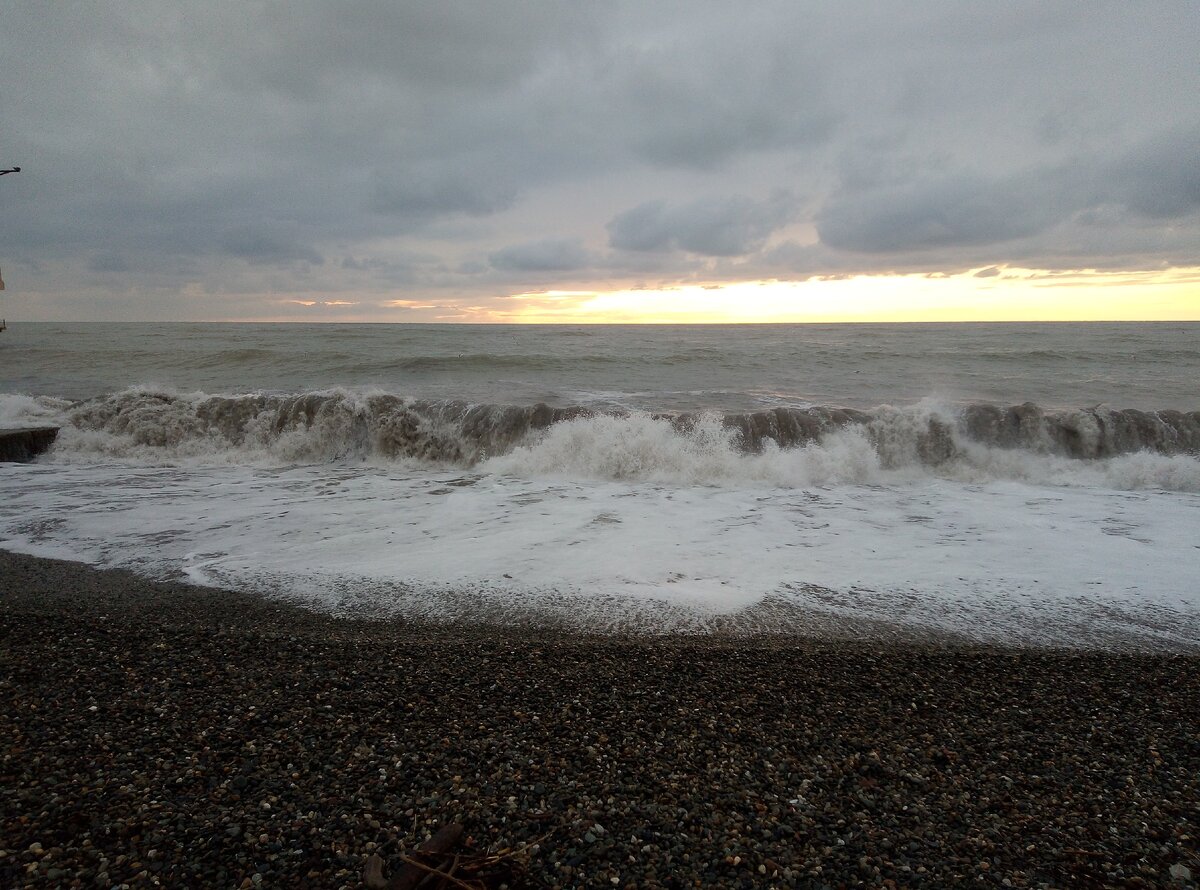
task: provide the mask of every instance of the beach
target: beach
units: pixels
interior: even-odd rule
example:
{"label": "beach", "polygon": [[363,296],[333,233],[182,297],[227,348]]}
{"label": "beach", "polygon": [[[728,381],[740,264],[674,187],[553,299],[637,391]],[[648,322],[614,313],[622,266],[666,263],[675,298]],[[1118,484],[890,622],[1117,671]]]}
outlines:
{"label": "beach", "polygon": [[967,4],[330,3],[14,3],[0,17],[6,127],[0,138],[0,887],[459,890],[542,888],[1200,888],[1200,66],[1195,65],[1200,2]]}
{"label": "beach", "polygon": [[469,851],[512,851],[513,886],[1155,886],[1187,885],[1200,870],[1197,852],[1199,661],[1192,655],[985,647],[955,641],[851,634],[767,637],[582,635],[548,627],[339,619],[249,594],[146,581],[131,574],[2,552],[0,566],[4,714],[0,880],[5,886],[361,886],[367,858],[376,853],[389,867],[446,823],[462,824]]}

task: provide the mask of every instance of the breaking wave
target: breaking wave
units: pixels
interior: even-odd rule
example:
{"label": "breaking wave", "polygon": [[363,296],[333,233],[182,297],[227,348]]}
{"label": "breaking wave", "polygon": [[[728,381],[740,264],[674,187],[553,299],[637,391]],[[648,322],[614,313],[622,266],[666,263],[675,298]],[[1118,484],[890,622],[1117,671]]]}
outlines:
{"label": "breaking wave", "polygon": [[58,459],[118,458],[161,463],[189,459],[235,462],[422,461],[515,474],[559,474],[606,479],[656,480],[703,484],[756,480],[783,485],[881,481],[884,474],[927,473],[966,480],[1000,478],[1042,482],[1200,491],[1200,412],[1092,409],[1046,410],[1032,403],[1008,407],[980,404],[948,406],[931,402],[900,408],[886,406],[867,411],[817,406],[720,415],[604,413],[581,407],[472,404],[464,401],[411,399],[380,391],[327,390],[291,395],[270,394],[216,395],[136,387],[82,402],[14,395],[0,395],[0,419],[9,424],[54,424],[63,427],[53,455]]}

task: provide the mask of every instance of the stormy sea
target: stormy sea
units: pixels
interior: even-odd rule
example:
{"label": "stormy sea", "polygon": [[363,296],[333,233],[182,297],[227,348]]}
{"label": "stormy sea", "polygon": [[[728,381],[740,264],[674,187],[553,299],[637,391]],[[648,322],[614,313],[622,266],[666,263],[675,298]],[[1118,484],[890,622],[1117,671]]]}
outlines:
{"label": "stormy sea", "polygon": [[546,621],[597,631],[793,633],[832,618],[943,632],[982,642],[1196,648],[1200,638],[1200,323],[643,326],[551,326],[15,323],[0,337],[0,427],[58,426],[53,449],[30,464],[0,464],[0,548],[216,587],[259,591],[330,613],[443,620]]}

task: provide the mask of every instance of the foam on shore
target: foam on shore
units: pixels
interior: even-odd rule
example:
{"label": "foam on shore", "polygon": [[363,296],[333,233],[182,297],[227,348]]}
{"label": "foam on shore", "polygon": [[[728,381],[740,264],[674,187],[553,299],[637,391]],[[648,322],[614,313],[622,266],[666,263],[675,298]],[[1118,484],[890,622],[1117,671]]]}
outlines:
{"label": "foam on shore", "polygon": [[518,615],[539,610],[591,629],[707,630],[747,613],[783,607],[946,630],[984,641],[1074,643],[1123,636],[1174,646],[1197,645],[1200,602],[1194,583],[1200,555],[1195,539],[1200,496],[1188,493],[1036,485],[1009,481],[970,483],[934,478],[783,487],[768,484],[725,486],[533,477],[392,466],[144,466],[111,463],[11,465],[0,477],[0,536],[6,549],[132,569],[150,577],[185,577],[202,584],[263,590],[336,613],[464,618],[473,611]]}

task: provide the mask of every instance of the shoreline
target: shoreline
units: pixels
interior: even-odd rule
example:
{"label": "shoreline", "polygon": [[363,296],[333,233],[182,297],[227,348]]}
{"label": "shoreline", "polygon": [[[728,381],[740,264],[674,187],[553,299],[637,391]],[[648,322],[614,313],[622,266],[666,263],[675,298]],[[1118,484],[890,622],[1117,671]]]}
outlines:
{"label": "shoreline", "polygon": [[[224,622],[229,617],[341,636],[447,638],[501,635],[565,641],[619,641],[651,645],[846,646],[875,650],[895,647],[948,648],[1001,652],[1126,653],[1200,655],[1200,613],[1133,612],[1096,605],[1073,614],[1064,611],[1028,616],[1021,622],[980,630],[974,638],[923,611],[896,621],[876,617],[889,604],[902,616],[912,608],[903,597],[867,602],[873,615],[853,615],[854,602],[827,591],[828,610],[769,596],[737,611],[709,613],[698,607],[644,599],[594,595],[582,598],[540,594],[526,606],[510,598],[497,600],[479,592],[395,590],[395,611],[382,611],[378,597],[348,597],[335,609],[278,588],[266,590],[207,585],[184,578],[154,579],[126,569],[8,550],[0,540],[0,595],[26,609],[69,609],[77,589],[85,590],[91,602],[140,613],[150,609],[156,620],[168,623]],[[985,623],[990,615],[982,611],[978,619]]]}
{"label": "shoreline", "polygon": [[461,822],[476,849],[501,850],[545,838],[526,852],[525,886],[762,886],[1007,884],[1013,886],[1185,886],[1199,872],[1200,656],[981,646],[950,639],[595,635],[541,627],[336,618],[249,594],[143,581],[132,575],[0,551],[0,683],[7,717],[0,757],[0,881],[7,886],[361,886],[364,863],[374,853],[391,863],[449,822]]}
{"label": "shoreline", "polygon": [[[654,614],[677,609],[668,603],[640,603],[641,608],[614,624],[600,621],[606,599],[590,598],[578,608],[570,598],[541,598],[526,609],[467,593],[438,596],[440,608],[427,614],[380,614],[372,607],[343,606],[338,612],[320,608],[310,601],[273,592],[202,585],[185,579],[155,580],[124,568],[97,567],[86,562],[38,556],[5,549],[0,541],[0,595],[8,608],[58,614],[77,604],[81,590],[89,603],[126,615],[135,614],[172,627],[228,627],[232,620],[244,630],[252,628],[268,633],[304,632],[337,638],[403,639],[409,637],[450,641],[499,635],[519,640],[656,645],[826,646],[921,646],[1000,650],[1057,647],[1023,643],[1007,646],[973,640],[947,629],[822,613],[768,599],[736,613],[705,616],[698,609],[693,620],[668,620],[661,631],[653,622]],[[1151,644],[1126,635],[1114,637],[1131,651],[1155,651]],[[616,600],[628,612],[629,602]],[[1181,651],[1165,645],[1162,651]]]}

